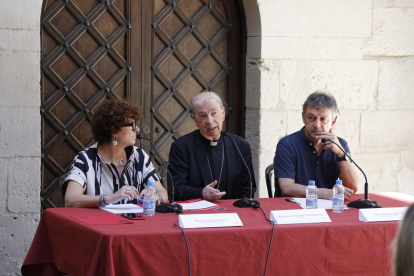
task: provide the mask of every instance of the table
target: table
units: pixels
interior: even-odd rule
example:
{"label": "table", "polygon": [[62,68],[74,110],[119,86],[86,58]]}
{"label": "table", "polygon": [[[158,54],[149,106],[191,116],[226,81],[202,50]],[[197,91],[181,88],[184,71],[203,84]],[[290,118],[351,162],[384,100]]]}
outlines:
{"label": "table", "polygon": [[[188,275],[188,266],[187,251],[183,234],[179,228],[173,225],[178,218],[177,214],[157,214],[142,221],[135,221],[131,224],[90,226],[68,216],[103,214],[102,210],[91,208],[59,208],[45,210],[32,243],[21,270],[23,275],[62,275],[61,270],[71,275]],[[367,223],[358,221],[358,209],[350,208],[340,215],[327,210],[332,222],[328,223],[285,225],[275,225],[274,237],[266,275],[390,275],[391,261],[391,251],[390,244],[396,233],[398,222],[387,222]],[[238,213],[243,223],[242,227],[191,229],[185,229],[191,253],[191,269],[193,275],[263,275],[273,225],[266,221],[260,209],[239,208],[232,206],[233,200],[222,200],[217,203],[227,210],[192,212],[185,213]],[[414,197],[396,193],[370,194],[370,198],[377,200],[382,207],[402,207],[414,202]],[[272,199],[260,199],[262,208],[268,217],[271,210],[299,209],[298,204],[287,202],[282,197]],[[353,195],[351,201],[362,197],[364,195]]]}

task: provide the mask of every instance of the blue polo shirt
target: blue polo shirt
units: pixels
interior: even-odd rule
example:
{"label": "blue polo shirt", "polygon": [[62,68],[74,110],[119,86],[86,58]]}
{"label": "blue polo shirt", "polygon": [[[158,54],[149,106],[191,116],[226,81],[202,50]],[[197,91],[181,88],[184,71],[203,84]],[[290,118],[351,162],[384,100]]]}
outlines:
{"label": "blue polo shirt", "polygon": [[[315,180],[316,187],[323,188],[327,188],[332,189],[335,184],[335,180],[337,180],[340,172],[339,166],[336,155],[331,149],[323,150],[319,156],[318,155],[313,143],[308,140],[303,127],[300,131],[294,133],[284,137],[278,142],[274,159],[274,173],[276,181],[275,182],[275,197],[282,196],[278,182],[278,178],[287,178],[294,179],[296,184],[308,185],[308,180]],[[337,137],[344,150],[350,155],[350,151],[347,143],[343,138]]]}

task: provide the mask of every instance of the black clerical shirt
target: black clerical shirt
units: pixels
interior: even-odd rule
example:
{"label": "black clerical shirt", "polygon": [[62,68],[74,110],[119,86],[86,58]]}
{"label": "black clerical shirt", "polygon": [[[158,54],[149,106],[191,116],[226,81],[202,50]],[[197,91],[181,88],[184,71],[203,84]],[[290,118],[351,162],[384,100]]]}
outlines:
{"label": "black clerical shirt", "polygon": [[[210,178],[212,174],[212,179],[210,183],[217,179],[217,185],[213,187],[221,191],[227,191],[227,169],[226,160],[224,152],[224,147],[226,146],[224,142],[221,135],[218,141],[217,140],[217,145],[213,146],[211,145],[211,141],[203,137],[205,144],[207,152],[208,164],[210,165],[209,169],[208,167]],[[227,199],[227,195],[220,197],[223,199]],[[221,177],[219,176],[221,172]]]}

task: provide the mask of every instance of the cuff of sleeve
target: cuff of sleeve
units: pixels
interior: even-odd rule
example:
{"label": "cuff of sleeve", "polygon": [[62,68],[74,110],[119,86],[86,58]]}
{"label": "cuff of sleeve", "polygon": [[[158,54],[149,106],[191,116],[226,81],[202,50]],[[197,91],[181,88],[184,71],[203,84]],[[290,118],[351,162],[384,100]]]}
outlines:
{"label": "cuff of sleeve", "polygon": [[199,195],[195,198],[199,198],[204,199],[203,196],[203,192],[204,188],[200,188],[200,191],[196,193],[199,193]]}
{"label": "cuff of sleeve", "polygon": [[85,187],[84,183],[85,185],[85,180],[80,176],[72,174],[71,174],[67,177],[66,181],[72,180],[78,183],[84,188]]}

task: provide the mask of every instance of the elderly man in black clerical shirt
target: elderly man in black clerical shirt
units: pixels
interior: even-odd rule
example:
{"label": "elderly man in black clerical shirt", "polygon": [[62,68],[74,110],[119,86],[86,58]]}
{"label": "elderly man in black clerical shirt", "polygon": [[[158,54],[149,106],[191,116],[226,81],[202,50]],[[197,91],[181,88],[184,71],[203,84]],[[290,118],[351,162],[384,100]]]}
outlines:
{"label": "elderly man in black clerical shirt", "polygon": [[247,141],[238,136],[221,131],[225,115],[225,109],[219,96],[213,92],[202,92],[194,97],[192,101],[192,117],[199,129],[181,137],[172,144],[169,155],[169,169],[172,176],[168,176],[168,185],[174,184],[176,201],[201,198],[213,202],[222,199],[237,199],[250,197],[250,182],[252,182],[252,193],[256,192],[256,184],[253,170],[250,145]]}

